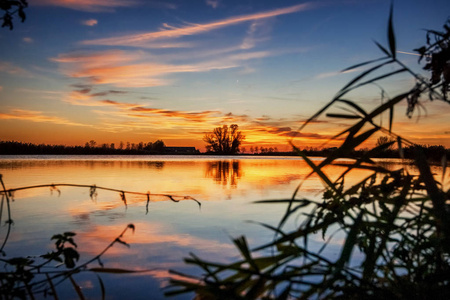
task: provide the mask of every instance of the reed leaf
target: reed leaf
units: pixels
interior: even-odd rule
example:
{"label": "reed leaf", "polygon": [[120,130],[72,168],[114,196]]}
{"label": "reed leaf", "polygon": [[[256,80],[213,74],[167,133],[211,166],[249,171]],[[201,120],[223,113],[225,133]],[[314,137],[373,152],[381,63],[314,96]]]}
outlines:
{"label": "reed leaf", "polygon": [[390,50],[390,53],[393,59],[396,59],[396,40],[394,31],[393,18],[393,3],[391,3],[388,25],[388,38]]}
{"label": "reed leaf", "polygon": [[81,288],[75,281],[71,275],[68,276],[68,277],[80,300],[85,300],[85,298],[82,292]]}
{"label": "reed leaf", "polygon": [[361,210],[358,215],[351,227],[349,232],[347,236],[339,258],[336,263],[335,267],[334,274],[340,273],[344,267],[344,265],[348,263],[351,257],[351,252],[352,254],[353,249],[357,242],[357,236],[361,225],[364,212],[365,211]]}
{"label": "reed leaf", "polygon": [[136,273],[149,272],[149,270],[131,270],[119,268],[109,268],[99,267],[101,268],[96,267],[94,268],[89,268],[88,270],[92,272],[99,273],[106,273],[117,274],[132,273]]}
{"label": "reed leaf", "polygon": [[360,119],[363,117],[356,115],[341,114],[329,113],[325,115],[328,117],[334,118],[351,119]]}
{"label": "reed leaf", "polygon": [[369,84],[373,84],[378,81],[383,79],[391,77],[391,76],[399,74],[407,71],[409,70],[405,68],[401,68],[391,72],[378,76],[363,82],[356,85],[352,87],[352,88],[345,92],[356,89]]}
{"label": "reed leaf", "polygon": [[249,250],[246,238],[243,236],[242,236],[235,239],[233,239],[233,243],[236,245],[243,257],[244,257],[251,267],[253,267],[255,271],[259,273],[260,271],[259,267],[258,266],[255,262],[251,256],[251,251]]}
{"label": "reed leaf", "polygon": [[363,109],[356,103],[353,101],[348,100],[344,99],[337,99],[338,102],[342,102],[352,107],[362,114],[363,116],[367,116],[367,112]]}
{"label": "reed leaf", "polygon": [[305,153],[298,148],[294,146],[294,150],[302,157],[309,166],[313,169],[314,173],[318,175],[323,182],[327,184],[327,186],[336,191],[337,191],[335,186],[321,169],[314,164],[305,154]]}
{"label": "reed leaf", "polygon": [[443,170],[442,171],[442,177],[441,181],[443,185],[444,183],[445,177],[447,166],[447,156],[445,155],[443,155],[441,159],[441,165]]}
{"label": "reed leaf", "polygon": [[382,63],[371,68],[363,72],[354,78],[342,88],[341,89],[338,94],[339,96],[335,98],[339,98],[341,97],[346,93],[353,89],[354,88],[350,88],[352,85],[376,70],[386,65],[390,64],[394,62],[394,60],[389,60],[389,61]]}
{"label": "reed leaf", "polygon": [[389,133],[393,132],[392,131],[392,128],[394,116],[394,106],[392,106],[389,110]]}
{"label": "reed leaf", "polygon": [[376,41],[374,41],[374,42],[382,52],[384,52],[388,57],[386,58],[391,58],[391,55],[388,50]]}
{"label": "reed leaf", "polygon": [[[343,144],[336,150],[327,156],[317,167],[318,170],[330,164],[335,160],[339,158],[351,156],[352,151],[362,143],[366,141],[369,137],[379,130],[379,128],[373,128],[363,133],[358,136],[354,137],[353,136],[352,132],[350,132]],[[364,124],[360,123],[349,129],[351,131],[355,131],[360,129]],[[313,171],[316,172],[315,168]]]}
{"label": "reed leaf", "polygon": [[101,277],[97,275],[97,279],[98,279],[101,291],[101,299],[104,300],[106,299],[106,291],[105,286],[102,279],[101,278]]}
{"label": "reed leaf", "polygon": [[[355,64],[357,65],[352,65],[352,66],[340,71],[344,73],[355,69],[366,65],[374,63],[379,61],[388,59],[390,57],[382,57],[380,58],[371,60],[361,63]],[[389,54],[387,51],[386,54]]]}

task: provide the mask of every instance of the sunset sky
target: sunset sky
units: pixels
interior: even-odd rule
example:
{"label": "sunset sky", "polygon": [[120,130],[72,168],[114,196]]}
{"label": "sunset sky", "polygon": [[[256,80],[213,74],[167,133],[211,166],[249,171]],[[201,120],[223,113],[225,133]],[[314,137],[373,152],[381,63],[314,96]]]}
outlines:
{"label": "sunset sky", "polygon": [[[26,22],[21,23],[16,16],[13,30],[0,28],[0,140],[55,144],[82,145],[92,139],[98,143],[149,142],[161,139],[169,146],[194,146],[204,151],[203,135],[217,126],[236,123],[247,137],[244,144],[247,149],[252,146],[276,147],[280,150],[290,150],[288,142],[302,123],[331,99],[338,90],[361,71],[341,73],[346,67],[383,55],[373,41],[386,45],[386,30],[391,0],[282,1],[252,0],[29,0]],[[416,71],[422,71],[412,50],[425,44],[425,29],[440,29],[450,15],[450,2],[446,0],[396,0],[394,4],[394,22],[400,59]],[[450,106],[438,101],[425,103],[426,108],[409,120],[405,115],[405,106],[397,108],[394,129],[411,141],[423,144],[440,144],[450,147]],[[346,124],[339,120],[322,118],[317,123],[304,129],[294,141],[301,147],[321,145]],[[380,102],[380,90],[374,86],[354,94],[352,99],[369,109]],[[406,75],[383,84],[391,97],[413,86],[413,80]],[[332,112],[341,112],[337,106]]]}

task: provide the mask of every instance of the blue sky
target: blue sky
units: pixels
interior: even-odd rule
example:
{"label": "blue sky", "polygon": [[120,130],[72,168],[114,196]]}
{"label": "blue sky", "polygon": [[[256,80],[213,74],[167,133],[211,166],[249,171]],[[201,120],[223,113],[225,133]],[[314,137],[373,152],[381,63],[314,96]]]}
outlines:
{"label": "blue sky", "polygon": [[[245,146],[275,146],[281,149],[288,149],[287,141],[300,124],[334,96],[337,91],[357,73],[342,74],[338,71],[359,62],[383,56],[372,40],[386,44],[386,30],[391,0],[337,1],[243,1],[195,0],[191,1],[95,0],[30,0],[25,23],[20,23],[16,17],[14,30],[2,29],[0,33],[0,113],[1,139],[37,143],[82,144],[92,139],[100,143],[110,143],[164,140],[167,145],[203,147],[202,135],[218,125],[237,123],[247,136]],[[440,29],[450,15],[449,1],[404,1],[394,1],[394,16],[398,50],[409,52],[425,43],[424,29]],[[398,110],[397,128],[407,138],[419,143],[450,145],[450,125],[445,116],[445,105],[432,103],[427,108],[428,117],[411,120],[405,119],[403,110]],[[324,120],[306,129],[298,139],[303,146],[319,146],[344,125],[341,121]],[[354,95],[357,101],[368,108],[379,101],[379,90],[370,88]],[[405,76],[384,84],[394,94],[414,83]],[[400,53],[402,60],[416,70],[420,70],[416,56]]]}

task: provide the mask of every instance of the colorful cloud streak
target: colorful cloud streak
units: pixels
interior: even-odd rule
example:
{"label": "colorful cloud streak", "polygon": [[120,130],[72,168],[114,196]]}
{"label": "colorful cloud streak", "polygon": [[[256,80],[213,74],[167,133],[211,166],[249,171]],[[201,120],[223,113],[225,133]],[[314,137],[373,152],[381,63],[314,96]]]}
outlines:
{"label": "colorful cloud streak", "polygon": [[25,121],[38,122],[51,123],[60,125],[81,126],[91,126],[93,125],[84,124],[73,122],[64,118],[53,116],[44,115],[43,112],[37,111],[18,109],[13,109],[8,113],[0,113],[0,119],[9,120],[21,120]]}
{"label": "colorful cloud streak", "polygon": [[142,44],[159,39],[170,39],[199,34],[222,28],[239,24],[244,22],[253,21],[276,17],[277,16],[294,13],[311,9],[315,7],[314,3],[309,2],[292,6],[273,10],[264,12],[239,16],[213,22],[202,24],[189,24],[181,27],[177,27],[164,23],[162,29],[158,31],[143,33],[126,35],[115,37],[83,41],[82,44],[87,45],[125,46],[131,47],[129,46],[141,47]]}

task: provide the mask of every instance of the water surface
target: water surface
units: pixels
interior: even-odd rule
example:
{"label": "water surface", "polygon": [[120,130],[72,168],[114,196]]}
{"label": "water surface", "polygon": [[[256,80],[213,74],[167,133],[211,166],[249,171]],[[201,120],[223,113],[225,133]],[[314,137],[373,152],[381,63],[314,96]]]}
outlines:
{"label": "water surface", "polygon": [[[201,208],[193,201],[171,202],[167,197],[151,196],[149,206],[145,196],[126,195],[128,204],[125,206],[118,192],[97,190],[97,196],[91,200],[88,188],[70,187],[60,187],[58,191],[47,188],[31,189],[15,192],[11,208],[14,225],[5,250],[8,257],[44,254],[54,247],[49,238],[54,234],[74,230],[81,255],[81,261],[85,261],[99,253],[131,222],[136,226],[135,234],[127,233],[123,238],[131,247],[116,245],[101,259],[106,267],[116,267],[136,270],[149,269],[154,271],[137,275],[103,275],[108,299],[163,299],[163,287],[167,284],[168,270],[172,269],[193,274],[200,271],[183,263],[182,259],[192,252],[204,259],[228,262],[237,258],[238,254],[230,239],[245,234],[252,246],[267,242],[273,234],[248,220],[276,225],[285,210],[285,205],[253,204],[257,200],[290,198],[298,185],[310,171],[305,162],[296,157],[144,156],[0,156],[0,170],[7,188],[45,184],[59,184],[66,183],[98,186],[154,194],[187,195],[201,201]],[[87,297],[100,298],[99,280],[92,274],[79,274],[74,277],[82,287]],[[302,184],[301,197],[320,199],[323,184],[314,176]],[[69,285],[60,285],[59,291],[64,298],[76,298],[76,294]],[[353,172],[348,180],[362,179],[363,172]],[[339,172],[331,167],[327,169],[331,177]],[[0,232],[3,240],[5,233],[5,228]],[[190,295],[179,299],[191,299]]]}

